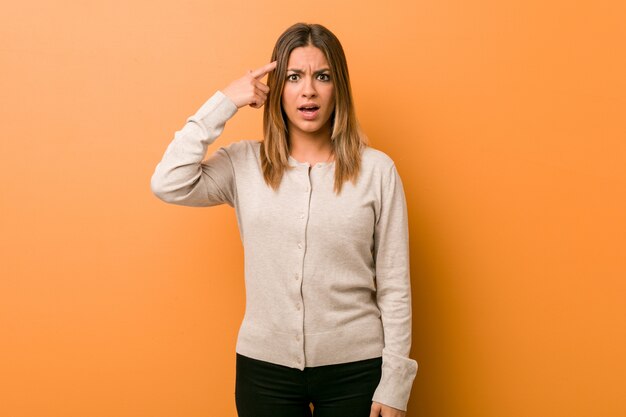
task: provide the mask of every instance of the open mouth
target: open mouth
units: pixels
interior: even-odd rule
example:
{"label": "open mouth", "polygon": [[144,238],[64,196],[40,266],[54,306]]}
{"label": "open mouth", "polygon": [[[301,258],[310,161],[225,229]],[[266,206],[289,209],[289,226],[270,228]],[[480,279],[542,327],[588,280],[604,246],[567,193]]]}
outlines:
{"label": "open mouth", "polygon": [[306,114],[312,114],[319,110],[319,106],[313,105],[309,106],[303,106],[298,108],[298,110],[305,113]]}

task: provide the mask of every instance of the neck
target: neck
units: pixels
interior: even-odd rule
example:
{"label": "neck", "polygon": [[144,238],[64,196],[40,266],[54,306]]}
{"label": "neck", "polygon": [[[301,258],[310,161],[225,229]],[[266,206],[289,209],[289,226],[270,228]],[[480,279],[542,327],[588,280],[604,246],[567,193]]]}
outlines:
{"label": "neck", "polygon": [[327,133],[327,129],[323,129],[323,132],[317,132],[313,133],[294,131],[290,132],[288,139],[290,146],[290,153],[296,160],[310,160],[323,161],[331,159],[333,152],[333,147],[330,133]]}

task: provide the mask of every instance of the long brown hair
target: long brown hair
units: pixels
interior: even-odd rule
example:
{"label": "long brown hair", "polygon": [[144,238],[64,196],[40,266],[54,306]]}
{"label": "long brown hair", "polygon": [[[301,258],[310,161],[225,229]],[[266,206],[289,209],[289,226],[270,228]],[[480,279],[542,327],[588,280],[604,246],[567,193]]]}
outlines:
{"label": "long brown hair", "polygon": [[270,92],[264,107],[263,123],[264,139],[261,146],[260,159],[265,182],[275,190],[279,187],[284,171],[292,168],[289,164],[289,146],[286,116],[282,108],[281,98],[286,76],[288,60],[293,49],[311,45],[320,49],[324,54],[329,64],[334,87],[335,99],[335,108],[331,116],[332,131],[331,136],[332,152],[335,158],[334,192],[340,194],[344,181],[350,180],[356,184],[361,164],[361,154],[367,143],[367,139],[360,129],[355,113],[346,58],[342,47],[336,36],[324,26],[317,24],[296,23],[287,29],[278,39],[272,53],[271,62],[278,61],[275,70],[269,73],[267,82]]}

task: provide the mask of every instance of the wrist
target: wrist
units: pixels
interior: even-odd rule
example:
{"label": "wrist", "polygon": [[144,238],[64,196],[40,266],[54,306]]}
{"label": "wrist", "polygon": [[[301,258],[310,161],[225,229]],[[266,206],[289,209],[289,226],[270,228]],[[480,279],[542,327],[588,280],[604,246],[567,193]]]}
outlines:
{"label": "wrist", "polygon": [[219,91],[229,100],[238,108],[242,107],[241,106],[240,104],[236,102],[229,90],[228,88],[223,88],[225,89],[217,90]]}

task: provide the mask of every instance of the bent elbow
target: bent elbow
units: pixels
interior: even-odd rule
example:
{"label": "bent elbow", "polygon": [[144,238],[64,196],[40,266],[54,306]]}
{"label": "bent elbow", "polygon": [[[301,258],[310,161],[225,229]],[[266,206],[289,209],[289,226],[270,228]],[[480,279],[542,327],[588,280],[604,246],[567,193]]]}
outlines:
{"label": "bent elbow", "polygon": [[158,198],[163,201],[167,203],[174,203],[174,197],[171,192],[168,192],[167,188],[161,178],[155,172],[151,178],[150,183],[150,188],[153,194]]}

